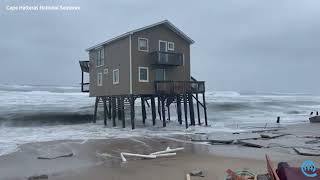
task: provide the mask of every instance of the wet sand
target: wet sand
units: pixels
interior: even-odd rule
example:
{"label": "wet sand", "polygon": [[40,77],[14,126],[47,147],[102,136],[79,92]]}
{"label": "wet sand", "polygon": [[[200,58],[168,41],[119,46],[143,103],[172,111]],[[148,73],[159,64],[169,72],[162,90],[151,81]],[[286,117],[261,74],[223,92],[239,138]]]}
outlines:
{"label": "wet sand", "polygon": [[[194,179],[223,179],[226,175],[225,171],[229,168],[233,170],[240,170],[245,169],[255,174],[262,174],[266,172],[265,154],[269,154],[273,161],[276,168],[276,162],[285,161],[291,165],[299,166],[304,160],[309,159],[319,162],[320,158],[317,156],[302,156],[297,154],[289,148],[274,147],[266,148],[259,148],[245,147],[238,144],[228,145],[213,145],[191,142],[189,135],[176,135],[178,136],[154,137],[137,137],[126,139],[113,139],[62,141],[56,141],[37,143],[33,143],[22,145],[17,152],[0,157],[0,179],[26,179],[31,176],[46,174],[51,179],[61,180],[66,179],[98,179],[130,179],[134,180],[151,179],[185,179],[185,174],[193,170],[203,170],[205,177],[191,178]],[[120,152],[127,152],[144,154],[148,154],[157,151],[163,150],[169,146],[172,148],[184,146],[185,150],[178,152],[176,156],[171,157],[146,160],[138,158],[128,158],[126,163],[121,162],[120,156]],[[283,132],[295,135],[298,138],[288,138],[284,140],[290,142],[299,141],[298,136],[320,136],[320,124],[301,124],[287,127]],[[54,156],[71,153],[75,154],[71,157],[67,157],[50,160],[46,160],[36,159],[40,156]]]}

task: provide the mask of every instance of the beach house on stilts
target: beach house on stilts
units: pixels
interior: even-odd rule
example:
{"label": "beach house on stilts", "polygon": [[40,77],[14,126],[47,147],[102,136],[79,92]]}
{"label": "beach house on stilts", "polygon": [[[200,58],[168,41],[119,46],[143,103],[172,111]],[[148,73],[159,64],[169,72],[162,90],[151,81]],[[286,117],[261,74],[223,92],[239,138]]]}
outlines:
{"label": "beach house on stilts", "polygon": [[[98,105],[103,103],[104,115],[104,123],[107,127],[107,119],[112,119],[112,126],[117,126],[116,118],[121,121],[122,127],[126,127],[125,114],[125,110],[130,110],[131,128],[135,129],[135,100],[140,97],[141,100],[142,121],[144,125],[147,118],[146,105],[151,104],[152,120],[154,126],[157,121],[157,113],[164,128],[166,127],[167,119],[170,120],[170,105],[176,104],[178,121],[181,124],[185,124],[186,129],[190,125],[202,124],[200,113],[203,109],[204,122],[207,126],[207,117],[205,97],[205,81],[198,81],[190,75],[190,45],[195,42],[166,19],[165,20],[154,24],[131,31],[86,49],[89,54],[89,61],[80,61],[80,65],[82,72],[82,79],[81,88],[82,92],[89,92],[89,97],[96,97],[93,122],[96,122]],[[84,82],[84,75],[89,75],[89,82]],[[195,107],[197,111],[197,124],[195,118]],[[198,98],[200,93],[203,98]]]}

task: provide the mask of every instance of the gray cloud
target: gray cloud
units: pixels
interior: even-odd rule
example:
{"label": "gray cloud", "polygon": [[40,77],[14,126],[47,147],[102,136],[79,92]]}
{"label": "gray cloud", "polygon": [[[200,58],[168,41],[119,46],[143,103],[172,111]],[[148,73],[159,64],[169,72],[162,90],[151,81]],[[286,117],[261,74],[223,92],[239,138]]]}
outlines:
{"label": "gray cloud", "polygon": [[90,46],[130,30],[144,26],[164,19],[168,19],[196,41],[192,48],[192,73],[197,79],[206,80],[208,89],[213,90],[258,91],[271,92],[269,91],[316,93],[320,93],[320,86],[317,82],[320,52],[320,19],[319,2],[315,0],[306,1],[278,0],[265,1],[245,0],[214,1],[210,0],[196,1],[152,1],[148,0],[136,1],[123,0],[117,1],[111,1],[95,0],[91,1],[67,0],[27,0],[22,2],[26,4],[56,4],[81,6],[81,10],[77,12],[63,12],[59,11],[45,12],[9,12],[5,10],[5,5],[22,4],[20,0],[5,0],[0,2],[0,67],[0,83],[47,84],[54,84],[73,85],[80,82],[80,69],[77,61],[88,57],[84,49]]}

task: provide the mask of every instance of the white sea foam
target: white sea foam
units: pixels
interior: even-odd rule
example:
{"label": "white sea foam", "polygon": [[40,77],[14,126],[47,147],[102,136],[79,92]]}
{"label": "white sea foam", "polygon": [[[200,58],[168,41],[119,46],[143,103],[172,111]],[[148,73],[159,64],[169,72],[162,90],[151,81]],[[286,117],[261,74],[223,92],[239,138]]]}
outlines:
{"label": "white sea foam", "polygon": [[[116,138],[125,138],[137,136],[153,136],[190,133],[199,132],[205,133],[217,131],[229,132],[240,131],[250,128],[270,126],[275,122],[277,116],[281,116],[281,124],[289,124],[306,122],[309,116],[310,111],[315,111],[320,109],[320,97],[300,94],[244,94],[236,92],[213,91],[206,93],[208,112],[209,127],[191,127],[186,130],[183,125],[179,125],[176,120],[175,109],[175,105],[172,106],[171,121],[166,128],[161,128],[161,121],[157,120],[157,127],[153,127],[149,118],[145,127],[141,125],[141,122],[139,102],[137,102],[136,115],[137,130],[131,130],[129,120],[130,114],[126,115],[128,121],[127,128],[123,129],[120,126],[115,128],[110,127],[111,122],[108,122],[108,128],[105,128],[100,118],[97,124],[73,121],[68,125],[62,125],[64,121],[68,121],[69,116],[63,116],[68,113],[77,114],[87,114],[91,115],[93,111],[94,98],[89,98],[87,93],[80,93],[80,87],[25,86],[13,85],[15,86],[4,85],[0,85],[0,155],[7,154],[16,151],[19,145],[32,142],[39,142],[56,140],[77,139],[84,140],[93,139]],[[28,115],[29,119],[38,118],[36,123],[31,126],[29,125],[30,121],[22,125]],[[60,118],[52,120],[58,123],[50,124],[41,124],[42,120],[47,123],[44,118]],[[200,109],[202,122],[204,117],[202,108]],[[148,107],[148,117],[150,118],[151,111]],[[44,116],[35,116],[44,112]],[[15,125],[16,121],[20,123],[20,125]],[[200,94],[199,99],[203,98]]]}

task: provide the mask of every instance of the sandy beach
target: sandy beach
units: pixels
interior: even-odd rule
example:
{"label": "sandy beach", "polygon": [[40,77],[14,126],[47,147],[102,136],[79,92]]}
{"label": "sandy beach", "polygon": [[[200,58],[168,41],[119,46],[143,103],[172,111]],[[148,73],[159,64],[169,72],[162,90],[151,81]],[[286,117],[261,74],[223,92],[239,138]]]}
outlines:
{"label": "sandy beach", "polygon": [[[304,143],[301,138],[308,138],[308,140],[318,140],[320,124],[306,124],[292,125],[277,131],[277,133],[289,134],[279,138],[279,143],[284,142],[285,145],[274,146],[258,148],[245,146],[240,144],[218,144],[212,145],[202,142],[197,142],[191,141],[192,134],[183,135],[155,137],[151,135],[148,137],[135,137],[124,139],[117,139],[82,140],[54,141],[35,143],[31,143],[20,146],[18,151],[10,154],[6,155],[0,157],[0,179],[26,179],[32,176],[47,175],[49,179],[59,180],[68,179],[133,179],[137,180],[146,179],[185,179],[185,175],[191,171],[195,170],[199,170],[203,171],[205,177],[194,177],[191,179],[224,179],[226,175],[225,171],[228,169],[237,170],[247,170],[255,174],[262,174],[266,172],[265,154],[268,154],[274,162],[274,168],[281,161],[285,161],[294,166],[299,166],[304,160],[309,159],[319,162],[320,156],[305,156],[299,155],[290,147],[290,143],[294,146],[300,143]],[[177,152],[176,156],[149,160],[129,157],[125,163],[121,161],[120,152],[126,152],[144,154],[149,154],[156,151],[164,150],[168,146],[172,148],[179,147],[185,147],[183,151]],[[64,157],[50,160],[44,159],[38,159],[38,157],[49,156],[53,157],[59,155],[67,154],[71,152],[74,154],[70,157]],[[243,133],[239,134],[223,133],[217,134],[216,132],[215,137],[242,136]],[[244,136],[252,137],[250,136],[261,134],[261,132],[256,133],[248,132]]]}

